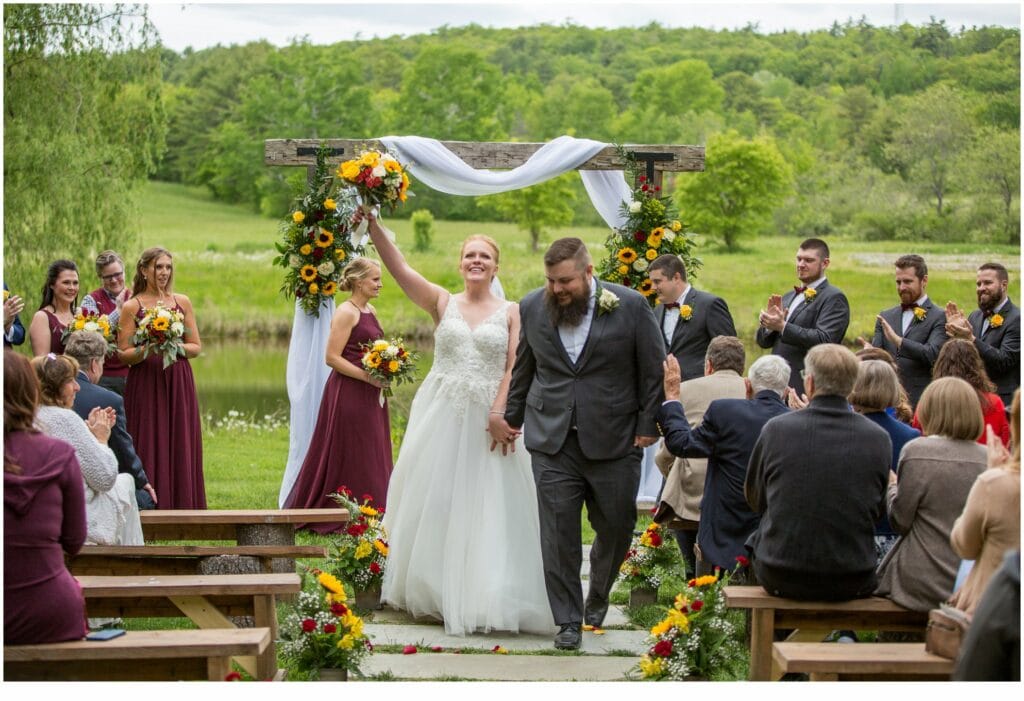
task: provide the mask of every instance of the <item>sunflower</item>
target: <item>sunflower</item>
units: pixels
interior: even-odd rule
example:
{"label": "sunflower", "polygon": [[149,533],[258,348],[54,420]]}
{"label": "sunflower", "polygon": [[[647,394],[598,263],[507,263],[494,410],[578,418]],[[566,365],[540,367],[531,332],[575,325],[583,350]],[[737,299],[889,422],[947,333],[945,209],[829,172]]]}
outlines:
{"label": "sunflower", "polygon": [[645,279],[641,284],[638,291],[646,297],[648,297],[654,293],[654,288],[653,284],[650,279]]}
{"label": "sunflower", "polygon": [[164,317],[156,316],[158,317],[154,318],[151,324],[152,329],[156,331],[164,331],[168,329],[170,325],[170,320]]}
{"label": "sunflower", "polygon": [[334,595],[344,595],[344,588],[341,582],[332,574],[325,572],[321,572],[317,577],[318,583]]}
{"label": "sunflower", "polygon": [[400,364],[397,360],[393,360],[388,362],[388,369],[390,373],[395,373],[399,370]]}
{"label": "sunflower", "polygon": [[629,247],[623,247],[618,251],[617,256],[618,260],[623,263],[629,265],[638,258],[637,254],[635,250]]}
{"label": "sunflower", "polygon": [[323,228],[320,228],[316,241],[316,245],[321,248],[326,248],[333,244],[334,238],[333,234],[329,231]]}
{"label": "sunflower", "polygon": [[332,281],[327,281],[324,285],[322,289],[322,294],[326,296],[335,296],[337,289],[336,283]]}
{"label": "sunflower", "polygon": [[299,274],[302,280],[306,282],[311,282],[317,278],[317,271],[315,267],[307,264],[300,269]]}
{"label": "sunflower", "polygon": [[345,260],[346,256],[346,252],[342,248],[338,248],[335,252],[336,258],[339,262]]}

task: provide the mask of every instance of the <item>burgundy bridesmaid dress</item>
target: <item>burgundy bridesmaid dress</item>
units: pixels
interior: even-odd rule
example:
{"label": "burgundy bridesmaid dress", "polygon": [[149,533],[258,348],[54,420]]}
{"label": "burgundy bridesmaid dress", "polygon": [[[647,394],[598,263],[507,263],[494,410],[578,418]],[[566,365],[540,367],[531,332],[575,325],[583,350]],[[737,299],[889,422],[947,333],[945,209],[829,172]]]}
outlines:
{"label": "burgundy bridesmaid dress", "polygon": [[[381,407],[379,388],[333,371],[326,383],[310,446],[295,483],[285,503],[285,508],[332,508],[338,505],[326,496],[343,485],[351,490],[355,499],[361,503],[365,494],[372,496],[374,506],[384,509],[390,475],[393,469],[389,417],[387,402]],[[364,351],[359,345],[383,338],[383,332],[376,317],[371,312],[363,312],[342,352],[344,358],[360,367]],[[335,524],[299,524],[296,528],[307,528],[323,534],[339,530],[343,527]]]}
{"label": "burgundy bridesmaid dress", "polygon": [[65,348],[62,339],[63,334],[67,327],[59,319],[56,315],[44,309],[43,310],[47,317],[51,337],[50,346],[50,352],[56,355],[63,355]]}

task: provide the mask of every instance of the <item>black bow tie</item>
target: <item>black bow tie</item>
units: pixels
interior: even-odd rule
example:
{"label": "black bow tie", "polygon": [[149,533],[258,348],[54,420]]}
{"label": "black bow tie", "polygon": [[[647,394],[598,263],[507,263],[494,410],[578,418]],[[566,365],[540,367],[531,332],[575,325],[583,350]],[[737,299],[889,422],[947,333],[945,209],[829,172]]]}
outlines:
{"label": "black bow tie", "polygon": [[667,309],[675,308],[679,308],[680,304],[677,302],[671,302],[667,303],[664,303],[663,306]]}
{"label": "black bow tie", "polygon": [[794,286],[793,288],[795,293],[798,294],[804,293],[808,288],[807,286]]}
{"label": "black bow tie", "polygon": [[908,303],[910,304],[901,303],[901,310],[905,312],[906,311],[915,309],[916,306],[917,308],[917,303]]}
{"label": "black bow tie", "polygon": [[988,319],[993,316],[996,312],[995,308],[990,310],[986,311],[983,314],[983,318]]}

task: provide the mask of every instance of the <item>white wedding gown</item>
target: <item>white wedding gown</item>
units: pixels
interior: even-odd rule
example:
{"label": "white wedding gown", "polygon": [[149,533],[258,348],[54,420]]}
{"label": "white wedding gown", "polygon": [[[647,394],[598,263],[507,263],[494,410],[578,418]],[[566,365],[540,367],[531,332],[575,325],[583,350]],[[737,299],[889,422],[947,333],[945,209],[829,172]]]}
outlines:
{"label": "white wedding gown", "polygon": [[487,417],[504,371],[508,348],[507,303],[473,330],[462,317],[453,296],[435,332],[434,364],[413,400],[407,429],[389,485],[384,525],[390,542],[381,599],[416,616],[443,618],[447,633],[458,635],[496,630],[550,633],[555,629],[543,578],[537,499],[529,456],[519,440],[516,452],[503,457],[500,448],[491,453]]}

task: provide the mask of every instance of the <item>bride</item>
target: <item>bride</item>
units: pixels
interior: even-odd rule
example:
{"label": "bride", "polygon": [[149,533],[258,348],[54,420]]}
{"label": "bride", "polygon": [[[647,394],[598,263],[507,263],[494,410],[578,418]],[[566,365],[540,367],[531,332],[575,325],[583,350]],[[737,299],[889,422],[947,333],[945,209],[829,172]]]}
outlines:
{"label": "bride", "polygon": [[543,579],[537,500],[529,457],[525,450],[515,451],[515,433],[488,435],[488,412],[503,413],[519,332],[518,306],[493,295],[490,286],[498,267],[499,249],[489,236],[471,235],[462,245],[458,267],[465,283],[463,291],[453,295],[412,269],[373,215],[367,215],[370,237],[387,269],[411,301],[429,313],[436,324],[434,364],[412,402],[408,426],[389,485],[384,526],[389,538],[389,551],[382,589],[382,600],[411,614],[443,619],[447,633],[458,635],[495,630],[549,633],[555,630]]}

